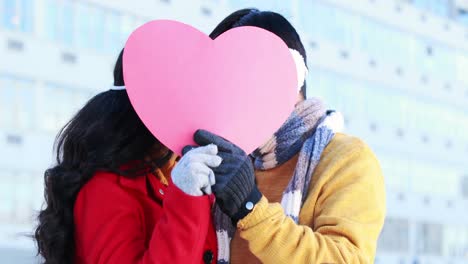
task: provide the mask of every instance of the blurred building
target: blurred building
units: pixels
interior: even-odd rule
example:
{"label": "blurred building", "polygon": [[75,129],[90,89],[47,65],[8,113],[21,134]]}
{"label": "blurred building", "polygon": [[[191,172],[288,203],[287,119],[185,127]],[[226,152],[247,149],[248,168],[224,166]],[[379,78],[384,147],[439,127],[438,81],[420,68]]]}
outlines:
{"label": "blurred building", "polygon": [[187,22],[208,33],[224,17],[235,9],[253,6],[282,13],[299,29],[308,51],[308,96],[322,96],[331,107],[342,111],[346,117],[347,132],[359,136],[371,145],[379,157],[386,177],[388,209],[388,216],[380,239],[376,263],[468,263],[468,0],[422,0],[404,1],[382,0],[294,0],[290,1],[188,0],[0,0],[0,257],[2,263],[33,263],[34,244],[27,236],[32,231],[33,219],[43,200],[42,187],[43,171],[53,163],[52,147],[55,134],[85,101],[98,92],[107,90],[112,83],[112,66],[130,31],[147,20],[165,18]]}

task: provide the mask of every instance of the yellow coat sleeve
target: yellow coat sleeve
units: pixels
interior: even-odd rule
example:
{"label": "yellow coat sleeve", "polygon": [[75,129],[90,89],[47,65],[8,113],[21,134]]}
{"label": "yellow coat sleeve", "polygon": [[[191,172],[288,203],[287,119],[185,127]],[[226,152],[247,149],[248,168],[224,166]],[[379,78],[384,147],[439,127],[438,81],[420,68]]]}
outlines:
{"label": "yellow coat sleeve", "polygon": [[358,140],[323,155],[320,164],[312,176],[317,178],[312,181],[308,196],[301,211],[300,222],[304,219],[310,219],[309,223],[296,224],[293,220],[285,215],[280,204],[276,203],[270,203],[264,196],[256,206],[253,211],[238,223],[238,229],[242,238],[248,241],[250,251],[263,263],[373,263],[375,255],[377,240],[383,225],[385,214],[385,194],[383,178],[379,164],[373,153],[365,144]]}

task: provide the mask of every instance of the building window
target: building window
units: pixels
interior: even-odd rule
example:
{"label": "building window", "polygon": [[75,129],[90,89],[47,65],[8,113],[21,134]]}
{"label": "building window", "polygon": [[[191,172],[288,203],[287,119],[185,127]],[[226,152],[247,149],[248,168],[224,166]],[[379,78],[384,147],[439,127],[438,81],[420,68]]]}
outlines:
{"label": "building window", "polygon": [[91,48],[93,41],[94,41],[91,36],[92,27],[90,17],[91,15],[90,10],[88,5],[84,3],[78,2],[75,9],[76,15],[75,17],[76,19],[74,24],[76,33],[75,34],[76,38],[77,46],[81,48],[87,49]]}
{"label": "building window", "polygon": [[384,61],[399,65],[406,65],[406,67],[413,67],[414,65],[411,59],[412,57],[412,48],[414,40],[414,37],[409,34],[386,26],[372,20],[368,20],[362,25],[361,36],[361,51],[369,53],[374,56],[379,57]]}
{"label": "building window", "polygon": [[125,43],[131,32],[136,28],[138,23],[136,18],[132,16],[126,15],[125,14],[122,18],[121,31],[121,37],[122,43]]}
{"label": "building window", "polygon": [[463,9],[459,9],[457,15],[456,20],[457,18],[457,21],[461,23],[461,24],[468,25],[468,11]]}
{"label": "building window", "polygon": [[70,46],[76,46],[83,49],[90,49],[113,54],[114,55],[122,49],[130,33],[138,26],[142,24],[142,21],[133,16],[123,15],[116,11],[109,9],[105,9],[86,2],[67,0],[44,0],[46,3],[46,34],[49,39]]}
{"label": "building window", "polygon": [[462,196],[466,199],[468,199],[468,174],[464,176],[461,179],[461,190]]}
{"label": "building window", "polygon": [[61,10],[59,17],[59,21],[57,21],[59,26],[59,30],[62,42],[67,45],[72,45],[74,42],[74,8],[71,1],[63,1],[60,6]]}
{"label": "building window", "polygon": [[[457,79],[461,80],[465,85],[468,85],[468,74],[466,74],[468,71],[468,54],[467,54],[463,52],[459,52],[456,57],[456,71]],[[468,95],[468,90],[466,94]]]}
{"label": "building window", "polygon": [[91,16],[90,21],[91,19],[91,39],[94,46],[93,48],[101,52],[105,52],[105,13],[101,8],[92,6],[93,7],[90,7]]}
{"label": "building window", "polygon": [[[362,26],[361,17],[344,11],[325,4],[319,3],[315,1],[304,1],[301,3],[300,16],[301,23],[305,26],[305,30],[312,36],[318,36],[318,37],[332,42],[339,43],[344,47],[351,49],[357,48],[359,41],[359,28]],[[322,25],[328,25],[325,27]]]}
{"label": "building window", "polygon": [[12,174],[5,171],[2,171],[0,175],[0,200],[2,201],[0,204],[0,221],[5,222],[11,222],[14,218],[16,198],[15,187],[15,181],[16,177]]}
{"label": "building window", "polygon": [[457,225],[448,225],[444,227],[444,232],[443,255],[453,257],[468,258],[468,227]]}
{"label": "building window", "polygon": [[14,88],[16,96],[15,100],[16,108],[15,110],[16,114],[16,123],[15,127],[24,130],[32,128],[34,124],[33,123],[34,118],[33,117],[35,106],[34,98],[35,98],[34,88],[34,84],[30,81],[18,80],[14,80]]}
{"label": "building window", "polygon": [[14,94],[11,83],[7,78],[0,76],[0,127],[5,128],[11,127],[13,122],[12,112],[14,101]]}
{"label": "building window", "polygon": [[433,48],[433,52],[434,68],[435,72],[433,72],[434,75],[446,80],[456,79],[456,52],[452,49],[442,45],[435,45]]}
{"label": "building window", "polygon": [[388,176],[386,179],[386,186],[393,191],[402,192],[407,192],[411,191],[409,188],[411,179],[410,177],[409,168],[411,161],[403,158],[392,156],[387,155],[389,154],[383,154],[379,155],[381,163],[382,168],[384,175]]}
{"label": "building window", "polygon": [[56,89],[56,95],[57,101],[54,102],[55,106],[56,123],[55,126],[56,128],[60,128],[64,126],[72,117],[72,108],[73,110],[72,104],[73,100],[72,95],[73,90],[69,88],[65,87],[55,87]]}
{"label": "building window", "polygon": [[429,4],[429,9],[431,12],[440,16],[447,17],[450,15],[451,5],[450,1],[444,0],[430,0],[426,2],[430,3]]}
{"label": "building window", "polygon": [[20,13],[18,4],[16,0],[4,0],[3,3],[3,10],[4,14],[3,23],[4,27],[12,30],[18,28],[20,23]]}
{"label": "building window", "polygon": [[290,1],[278,0],[258,1],[252,2],[254,1],[242,0],[228,0],[230,7],[234,10],[248,8],[257,8],[260,10],[270,10],[281,14],[288,19],[292,18],[291,5]]}
{"label": "building window", "polygon": [[[454,50],[447,47],[448,46],[433,43],[422,39],[419,39],[414,42],[412,56],[414,57],[413,61],[419,70],[424,74],[434,76],[439,79],[450,80],[457,78],[457,63],[459,67],[463,61]],[[460,75],[460,71],[458,71],[458,75]]]}
{"label": "building window", "polygon": [[386,218],[384,226],[381,235],[380,235],[378,244],[379,250],[389,252],[400,252],[398,253],[408,252],[409,244],[409,239],[408,235],[409,231],[409,224],[407,219],[400,219]]}
{"label": "building window", "polygon": [[58,6],[56,1],[54,0],[47,0],[46,5],[46,22],[45,20],[46,28],[46,36],[50,39],[56,41],[58,40],[59,36],[59,32],[57,23],[58,13]]}
{"label": "building window", "polygon": [[11,30],[15,30],[25,32],[32,32],[33,28],[34,13],[33,12],[34,5],[32,0],[3,0],[2,4],[3,12],[3,26],[7,29]]}
{"label": "building window", "polygon": [[42,125],[42,129],[55,133],[62,127],[75,115],[78,110],[82,108],[91,95],[90,91],[76,88],[74,87],[69,87],[51,83],[45,87],[43,97],[45,101],[41,108],[40,124]]}
{"label": "building window", "polygon": [[44,89],[45,93],[41,96],[46,100],[42,106],[42,115],[40,124],[42,125],[42,128],[48,131],[54,132],[58,131],[59,125],[59,110],[56,104],[61,99],[59,95],[59,89],[55,86],[49,85]]}
{"label": "building window", "polygon": [[444,0],[412,0],[411,2],[416,6],[420,8],[428,11],[437,15],[446,17],[450,15],[450,11],[451,7],[450,5],[450,1]]}
{"label": "building window", "polygon": [[21,30],[24,32],[31,32],[33,31],[34,19],[34,5],[33,0],[22,0],[21,3],[21,11],[22,15]]}
{"label": "building window", "polygon": [[116,12],[109,12],[106,16],[105,21],[106,43],[106,50],[107,50],[112,54],[117,54],[123,47],[125,43],[121,40],[120,36],[121,20],[121,14]]}
{"label": "building window", "polygon": [[15,221],[23,223],[31,223],[35,213],[34,214],[33,207],[33,203],[35,199],[41,199],[39,194],[33,192],[33,187],[32,174],[25,172],[21,172],[16,175],[15,193],[16,197],[15,210]]}
{"label": "building window", "polygon": [[417,232],[417,240],[416,249],[417,253],[421,254],[436,255],[438,256],[442,254],[442,245],[444,244],[443,235],[443,229],[441,224],[431,223],[421,223],[417,225],[416,234]]}
{"label": "building window", "polygon": [[35,104],[34,103],[34,93],[30,91],[33,89],[33,83],[30,81],[7,77],[0,77],[0,126],[9,129],[19,130],[20,129],[28,129],[32,127],[33,123],[33,116]]}
{"label": "building window", "polygon": [[281,14],[286,18],[289,19],[287,20],[292,19],[292,3],[291,1],[277,0],[270,1],[272,0],[268,1],[264,2],[269,4],[268,5],[267,7],[265,3],[265,6],[266,7],[260,7],[260,10],[272,10]]}
{"label": "building window", "polygon": [[46,27],[47,35],[50,39],[66,45],[70,45],[74,44],[75,40],[75,35],[74,37],[75,30],[74,23],[75,9],[72,0],[47,0],[46,5],[46,15],[47,13],[46,22]]}
{"label": "building window", "polygon": [[[410,190],[411,192],[423,195],[430,195],[444,197],[460,197],[460,174],[459,170],[447,166],[443,166],[425,163],[420,161],[410,160],[409,166],[409,170],[407,174],[410,177],[412,190]],[[433,187],[437,185],[437,189]]]}

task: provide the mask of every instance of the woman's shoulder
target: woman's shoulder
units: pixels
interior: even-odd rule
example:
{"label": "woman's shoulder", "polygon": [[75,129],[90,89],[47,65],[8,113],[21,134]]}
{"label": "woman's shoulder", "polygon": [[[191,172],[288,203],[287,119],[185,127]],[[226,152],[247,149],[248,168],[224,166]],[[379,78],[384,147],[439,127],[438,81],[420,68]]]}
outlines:
{"label": "woman's shoulder", "polygon": [[79,191],[74,204],[74,221],[77,226],[82,226],[91,221],[102,224],[111,219],[115,218],[116,215],[137,216],[144,214],[144,211],[140,202],[135,192],[124,187],[121,183],[123,176],[109,172],[96,172],[93,176]]}
{"label": "woman's shoulder", "polygon": [[85,183],[81,189],[80,192],[90,192],[102,190],[107,189],[111,189],[118,188],[120,179],[118,178],[123,177],[115,173],[109,172],[99,171],[94,173],[90,180]]}
{"label": "woman's shoulder", "polygon": [[128,179],[118,174],[110,172],[96,172],[88,182],[83,185],[78,194],[76,203],[79,204],[83,203],[88,205],[89,203],[102,205],[108,203],[129,203],[131,204],[138,201],[134,198],[134,193],[130,192],[126,185],[137,185],[141,179]]}
{"label": "woman's shoulder", "polygon": [[133,225],[141,226],[139,221],[143,220],[144,210],[135,195],[124,188],[119,184],[120,180],[123,176],[113,173],[107,172],[96,172],[93,176],[80,190],[74,204],[73,215],[75,230],[75,238],[78,244],[82,246],[89,241],[93,241],[97,234],[102,234],[103,230],[116,230],[117,233],[119,227],[127,227]]}

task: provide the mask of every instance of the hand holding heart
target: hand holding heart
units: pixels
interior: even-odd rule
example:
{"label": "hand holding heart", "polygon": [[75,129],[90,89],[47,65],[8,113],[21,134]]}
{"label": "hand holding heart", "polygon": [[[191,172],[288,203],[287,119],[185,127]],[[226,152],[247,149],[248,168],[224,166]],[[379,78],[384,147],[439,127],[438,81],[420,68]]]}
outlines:
{"label": "hand holding heart", "polygon": [[297,96],[297,74],[294,61],[285,43],[277,36],[265,30],[254,27],[239,27],[226,32],[214,40],[191,26],[178,22],[166,20],[158,20],[147,23],[133,32],[126,44],[123,59],[124,77],[129,97],[138,115],[153,135],[169,148],[179,155],[184,146],[193,144],[193,134],[198,129],[205,129],[219,135],[236,144],[248,154],[268,140],[287,118],[293,109]]}

